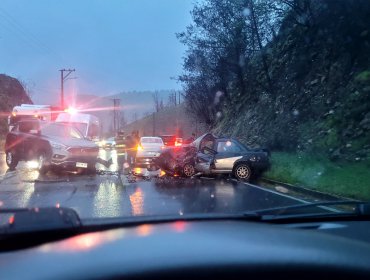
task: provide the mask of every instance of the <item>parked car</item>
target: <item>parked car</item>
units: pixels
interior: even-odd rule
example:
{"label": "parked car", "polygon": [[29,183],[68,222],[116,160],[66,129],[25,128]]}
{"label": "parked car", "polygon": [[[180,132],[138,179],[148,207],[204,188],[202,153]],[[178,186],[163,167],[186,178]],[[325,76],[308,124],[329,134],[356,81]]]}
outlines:
{"label": "parked car", "polygon": [[154,170],[158,169],[153,160],[154,159],[159,156],[162,150],[165,147],[162,138],[158,137],[141,137],[137,148],[136,158],[135,163],[135,167],[146,168],[150,170]]}
{"label": "parked car", "polygon": [[17,165],[19,161],[24,161],[37,160],[40,173],[46,173],[52,168],[71,170],[81,169],[90,170],[95,170],[95,166],[99,151],[98,145],[91,141],[85,140],[81,134],[77,129],[70,125],[59,123],[54,123],[36,120],[25,120],[16,123],[11,131],[7,134],[5,143],[6,163],[10,169],[14,169]]}
{"label": "parked car", "polygon": [[163,140],[164,146],[176,146],[176,144],[177,140],[176,142],[177,137],[174,135],[160,135],[162,136],[158,136]]}

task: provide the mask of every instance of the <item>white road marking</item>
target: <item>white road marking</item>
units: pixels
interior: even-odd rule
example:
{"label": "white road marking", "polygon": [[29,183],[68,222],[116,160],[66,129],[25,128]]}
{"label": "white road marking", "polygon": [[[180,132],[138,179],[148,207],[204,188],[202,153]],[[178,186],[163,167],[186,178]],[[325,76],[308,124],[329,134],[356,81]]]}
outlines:
{"label": "white road marking", "polygon": [[[308,204],[313,203],[302,199],[301,199],[285,194],[281,193],[265,188],[249,183],[244,182],[245,185],[259,189],[263,191],[264,191],[287,198],[297,201],[304,204]],[[343,212],[341,211],[331,207],[323,206],[316,206],[319,208],[329,211],[337,213]],[[235,179],[231,179],[238,182],[240,182]]]}

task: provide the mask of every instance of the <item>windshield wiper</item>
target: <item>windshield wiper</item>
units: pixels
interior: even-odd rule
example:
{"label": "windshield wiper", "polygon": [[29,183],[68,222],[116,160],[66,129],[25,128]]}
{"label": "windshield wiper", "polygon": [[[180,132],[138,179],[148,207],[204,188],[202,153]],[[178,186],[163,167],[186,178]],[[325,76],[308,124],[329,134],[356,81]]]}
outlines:
{"label": "windshield wiper", "polygon": [[[262,221],[263,220],[284,219],[288,218],[305,217],[315,217],[338,216],[362,216],[360,217],[369,216],[370,218],[370,203],[368,202],[352,200],[342,200],[338,201],[328,201],[322,202],[301,204],[279,207],[265,209],[247,212],[243,213],[247,216],[254,215],[260,216]],[[338,209],[329,206],[353,206],[352,209]],[[314,211],[309,212],[305,211],[305,210],[313,207]]]}

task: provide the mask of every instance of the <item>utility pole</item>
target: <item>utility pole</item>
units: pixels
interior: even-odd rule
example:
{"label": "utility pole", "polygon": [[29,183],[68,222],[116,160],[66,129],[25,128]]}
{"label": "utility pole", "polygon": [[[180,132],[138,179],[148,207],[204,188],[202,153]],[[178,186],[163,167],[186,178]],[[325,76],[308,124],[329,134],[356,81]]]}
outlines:
{"label": "utility pole", "polygon": [[156,129],[155,122],[155,113],[154,111],[152,117],[153,115],[153,123],[152,132],[152,136],[155,136]]}
{"label": "utility pole", "polygon": [[114,133],[117,134],[120,125],[119,122],[119,113],[118,109],[120,106],[120,99],[115,98],[114,100],[113,98],[113,109],[114,117],[113,121]]}
{"label": "utility pole", "polygon": [[[61,73],[61,107],[63,111],[64,109],[64,83],[67,78],[71,73],[75,71],[75,69],[62,69],[58,71],[62,72]],[[67,72],[66,76],[65,74],[64,76],[64,72]]]}

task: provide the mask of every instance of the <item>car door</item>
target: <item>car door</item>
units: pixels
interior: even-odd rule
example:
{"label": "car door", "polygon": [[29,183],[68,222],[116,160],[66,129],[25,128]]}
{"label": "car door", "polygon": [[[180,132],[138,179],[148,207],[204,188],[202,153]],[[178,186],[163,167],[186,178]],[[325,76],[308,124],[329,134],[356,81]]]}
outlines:
{"label": "car door", "polygon": [[17,124],[15,124],[11,131],[12,132],[9,132],[6,138],[6,150],[13,150],[17,155],[19,157],[23,155],[23,139],[22,134],[19,130],[19,125]]}
{"label": "car door", "polygon": [[216,170],[223,171],[227,172],[232,171],[234,164],[238,159],[242,158],[241,151],[242,153],[242,148],[235,142],[231,140],[216,140],[215,145],[214,149],[215,149],[217,153],[215,156],[214,164]]}
{"label": "car door", "polygon": [[21,132],[22,136],[23,151],[24,159],[28,160],[36,158],[37,154],[38,145],[39,132],[40,130],[39,123],[34,121],[30,121],[28,122],[21,122],[19,128]]}

